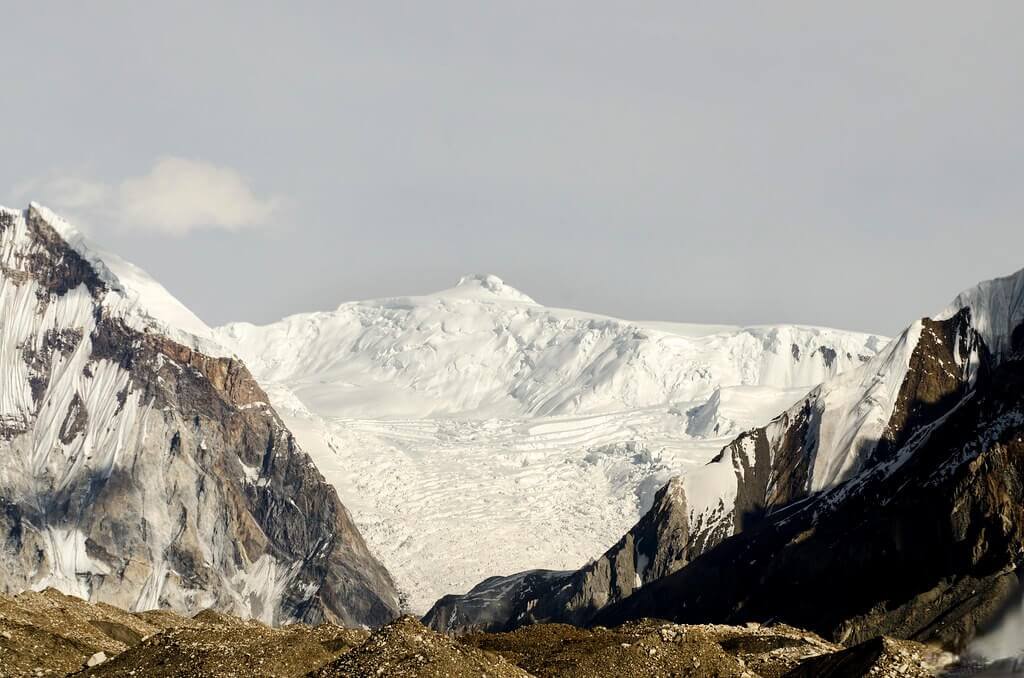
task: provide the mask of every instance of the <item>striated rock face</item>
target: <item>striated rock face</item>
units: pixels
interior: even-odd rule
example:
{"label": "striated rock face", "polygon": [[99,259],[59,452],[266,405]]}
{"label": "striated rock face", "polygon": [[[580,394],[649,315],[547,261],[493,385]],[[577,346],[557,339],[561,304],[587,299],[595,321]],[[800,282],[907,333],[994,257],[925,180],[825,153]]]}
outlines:
{"label": "striated rock face", "polygon": [[165,301],[156,306],[118,277],[60,220],[35,205],[25,212],[0,210],[0,593],[52,586],[67,593],[136,610],[166,606],[185,613],[212,607],[271,623],[328,620],[371,625],[387,622],[397,613],[397,595],[388,573],[370,554],[343,505],[269,405],[267,398],[240,361],[221,355],[207,339],[164,321],[188,312]]}

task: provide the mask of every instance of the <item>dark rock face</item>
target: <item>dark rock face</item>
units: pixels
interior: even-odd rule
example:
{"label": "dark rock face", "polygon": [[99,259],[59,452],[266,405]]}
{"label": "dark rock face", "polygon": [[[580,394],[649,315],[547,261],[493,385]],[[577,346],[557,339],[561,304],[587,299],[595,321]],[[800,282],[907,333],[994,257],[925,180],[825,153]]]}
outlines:
{"label": "dark rock face", "polygon": [[801,625],[845,643],[859,642],[881,634],[937,642],[958,650],[1001,608],[1016,589],[1024,559],[1024,360],[1016,355],[995,366],[984,360],[972,390],[951,370],[948,349],[962,350],[979,339],[955,330],[967,319],[962,315],[928,328],[915,356],[890,427],[868,471],[788,512],[767,515],[757,526],[731,538],[681,570],[598,614],[594,621],[603,624],[643,616],[740,622],[773,619]]}
{"label": "dark rock face", "polygon": [[818,350],[826,367],[831,368],[835,362],[837,355],[834,349],[822,345]]}
{"label": "dark rock face", "polygon": [[336,621],[359,625],[380,625],[397,615],[397,594],[387,571],[371,555],[343,505],[269,405],[267,397],[238,359],[206,355],[126,316],[117,291],[32,208],[19,218],[8,211],[0,225],[0,247],[6,267],[0,276],[0,364],[5,365],[0,386],[8,395],[0,404],[0,593],[51,585],[69,593],[131,609],[169,607],[186,613],[212,607],[272,623]]}
{"label": "dark rock face", "polygon": [[[816,388],[799,404],[781,415],[771,425],[743,433],[711,463],[731,459],[736,472],[737,494],[733,510],[734,533],[738,533],[755,526],[768,515],[812,494],[812,470],[824,445],[830,444],[821,438],[821,410],[825,407]],[[971,328],[969,311],[964,309],[950,319],[939,321],[923,318],[920,336],[911,355],[908,369],[882,436],[865,455],[863,466],[870,467],[892,459],[917,432],[943,416],[965,397],[979,371],[983,372],[991,362],[980,339]]]}

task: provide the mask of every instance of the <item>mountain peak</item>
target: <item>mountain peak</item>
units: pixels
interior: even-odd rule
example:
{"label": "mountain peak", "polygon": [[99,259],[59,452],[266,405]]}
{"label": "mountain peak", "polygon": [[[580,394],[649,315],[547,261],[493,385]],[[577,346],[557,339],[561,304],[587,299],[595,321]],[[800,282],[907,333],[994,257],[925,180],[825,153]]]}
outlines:
{"label": "mountain peak", "polygon": [[104,301],[111,311],[138,329],[153,329],[177,341],[215,357],[224,357],[231,355],[213,339],[212,330],[159,283],[140,268],[116,255],[99,248],[70,222],[45,206],[33,201],[24,211],[0,206],[0,211],[8,215],[14,228],[8,238],[29,238],[28,222],[40,224],[83,260],[103,287],[109,291]]}
{"label": "mountain peak", "polygon": [[937,321],[951,318],[964,308],[970,308],[972,323],[984,340],[989,351],[1001,357],[1010,352],[1024,348],[1024,332],[1020,329],[1024,324],[1024,268],[1009,275],[985,281],[960,293],[948,307],[934,317]]}
{"label": "mountain peak", "polygon": [[455,287],[478,286],[484,287],[493,291],[496,291],[504,287],[504,281],[496,275],[480,273],[475,273],[462,276]]}
{"label": "mountain peak", "polygon": [[439,293],[435,296],[470,298],[484,300],[498,300],[532,304],[537,304],[532,298],[506,283],[497,275],[481,273],[462,275],[454,288]]}

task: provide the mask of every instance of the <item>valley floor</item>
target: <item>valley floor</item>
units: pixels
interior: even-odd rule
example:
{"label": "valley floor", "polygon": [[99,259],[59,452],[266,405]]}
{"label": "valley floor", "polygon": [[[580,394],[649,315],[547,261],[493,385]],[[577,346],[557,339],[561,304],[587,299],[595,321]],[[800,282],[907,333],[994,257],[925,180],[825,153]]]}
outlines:
{"label": "valley floor", "polygon": [[956,658],[919,644],[880,638],[846,650],[808,632],[786,626],[686,626],[646,620],[613,628],[581,629],[563,625],[537,625],[502,634],[476,634],[455,638],[434,633],[411,617],[403,617],[375,631],[347,629],[327,624],[316,627],[296,625],[278,629],[205,610],[191,619],[160,610],[133,614],[102,604],[93,604],[49,590],[0,598],[0,678],[52,676],[126,677],[311,676],[320,678],[373,676],[406,677],[580,677],[658,676],[742,678],[856,678],[862,676],[915,678],[935,675]]}

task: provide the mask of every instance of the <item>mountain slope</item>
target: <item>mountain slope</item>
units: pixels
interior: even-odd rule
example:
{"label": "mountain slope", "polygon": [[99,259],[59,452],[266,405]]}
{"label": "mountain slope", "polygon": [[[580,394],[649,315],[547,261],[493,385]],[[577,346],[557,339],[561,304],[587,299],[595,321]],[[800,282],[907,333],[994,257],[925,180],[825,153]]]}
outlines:
{"label": "mountain slope", "polygon": [[[502,593],[481,606],[478,595],[441,599],[426,619],[435,629],[506,628],[536,621],[587,622],[606,605],[612,606],[597,617],[617,621],[644,615],[699,619],[745,621],[743,597],[772,598],[758,612],[769,618],[797,603],[782,602],[763,585],[769,571],[792,580],[782,589],[812,610],[827,607],[838,615],[850,612],[839,605],[822,605],[828,581],[849,581],[845,569],[855,562],[876,578],[899,567],[871,569],[849,550],[873,554],[878,548],[855,529],[869,506],[877,511],[871,528],[882,533],[905,516],[891,511],[892,495],[911,496],[939,516],[951,511],[961,521],[966,507],[948,505],[938,497],[924,496],[923,478],[953,441],[968,442],[950,430],[955,412],[962,409],[981,424],[972,433],[982,441],[1014,430],[1016,367],[1024,340],[1023,272],[967,291],[934,319],[919,320],[864,365],[826,381],[765,426],[746,431],[725,447],[711,463],[673,482],[661,496],[673,504],[647,516],[618,544],[586,569],[560,576],[548,585],[515,586],[521,578],[491,580],[487,586]],[[807,586],[796,554],[810,548],[803,543],[818,544],[822,551],[802,557],[835,565],[820,581],[821,591]],[[917,562],[910,548],[955,548],[940,537],[926,547],[905,536],[900,547],[881,551]],[[857,600],[878,603],[886,588],[858,578],[861,587],[852,589]],[[645,576],[645,564],[659,557],[677,571]],[[789,620],[832,635],[840,632],[807,616]],[[627,548],[655,528],[665,535],[653,546]],[[1005,496],[1021,498],[1012,485],[1016,472],[1012,459],[998,466],[1011,480]],[[938,636],[958,646],[974,632],[974,620],[961,633]],[[992,600],[980,606],[977,618],[984,618],[1007,592],[999,587]],[[863,625],[875,632],[899,634],[906,629],[881,623]],[[822,548],[814,536],[828,529],[836,541]],[[735,544],[761,539],[758,548],[738,553]],[[1010,506],[1000,506],[998,520],[1016,520]],[[985,414],[977,408],[986,401],[998,414]],[[1015,560],[1003,554],[1001,563],[1012,572]],[[997,473],[984,482],[1005,482]],[[940,451],[922,452],[926,443]],[[780,533],[800,544],[787,543]],[[850,532],[863,538],[850,541]]]}
{"label": "mountain slope", "polygon": [[465,276],[456,287],[429,295],[347,303],[330,312],[302,314],[262,327],[239,322],[216,330],[217,337],[246,360],[293,432],[352,510],[361,530],[409,596],[410,609],[424,611],[443,593],[465,590],[488,574],[536,568],[571,569],[612,545],[652,503],[656,490],[671,476],[705,463],[738,431],[763,423],[825,378],[860,365],[886,344],[882,337],[793,325],[745,328],[632,322],[541,305],[494,276]]}
{"label": "mountain slope", "polygon": [[[781,508],[769,505],[751,526],[684,568],[601,612],[595,619],[601,623],[649,615],[720,620],[776,619],[805,626],[848,643],[883,633],[961,648],[1009,602],[1017,599],[1024,557],[1024,326],[1024,272],[983,284],[959,296],[948,310],[911,328],[902,338],[912,349],[898,389],[889,384],[886,391],[898,393],[887,425],[859,446],[849,447],[856,436],[829,436],[830,429],[809,427],[799,444],[770,446],[772,471],[793,467],[796,459],[807,469],[791,498],[810,494],[804,502]],[[818,468],[843,470],[816,486]],[[809,400],[811,412],[821,412],[824,388]],[[862,409],[863,398],[845,399],[846,408]],[[722,457],[738,458],[733,446]]]}
{"label": "mountain slope", "polygon": [[0,208],[0,590],[9,592],[52,586],[70,594],[131,609],[168,607],[187,612],[210,606],[270,622],[335,619],[357,624],[383,623],[397,612],[397,597],[387,571],[373,558],[340,501],[269,405],[267,397],[240,361],[225,356],[203,324],[140,270],[114,258],[101,258],[69,225],[36,204],[24,212]]}

